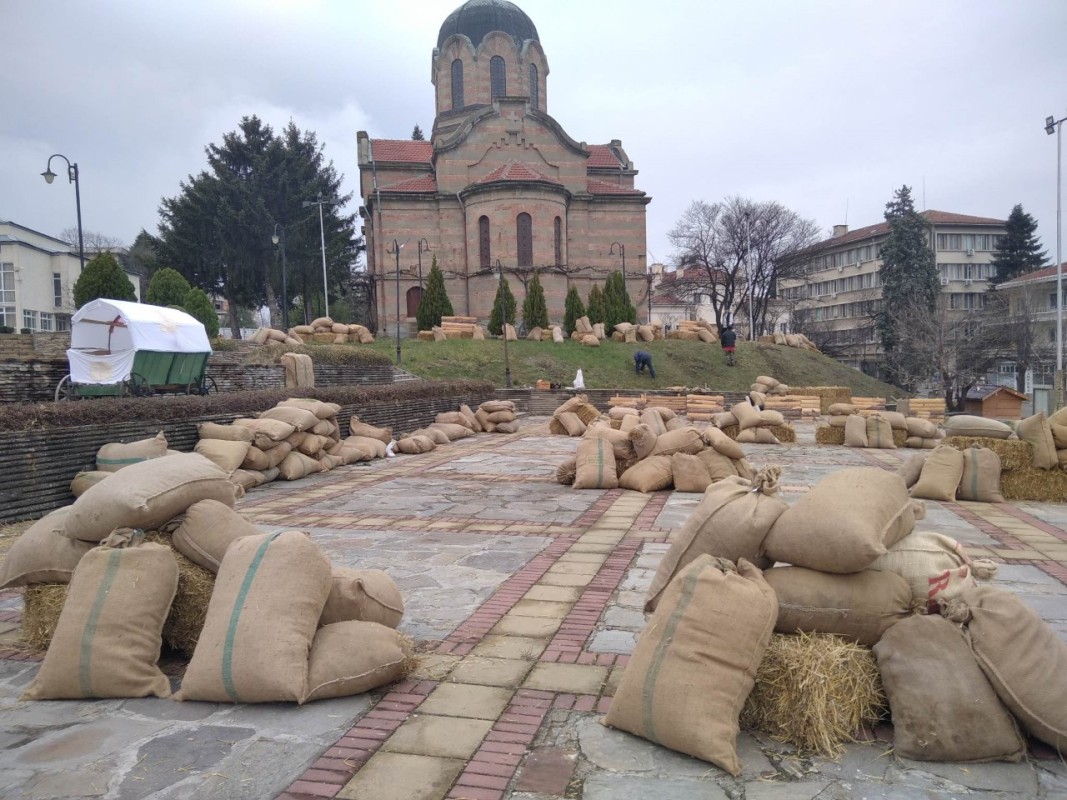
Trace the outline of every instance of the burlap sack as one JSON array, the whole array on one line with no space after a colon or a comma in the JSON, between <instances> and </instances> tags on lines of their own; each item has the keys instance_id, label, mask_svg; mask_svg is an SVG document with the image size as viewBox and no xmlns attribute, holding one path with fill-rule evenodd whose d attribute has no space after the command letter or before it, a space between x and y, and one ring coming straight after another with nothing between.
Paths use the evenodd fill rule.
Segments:
<instances>
[{"instance_id":1,"label":"burlap sack","mask_svg":"<svg viewBox=\"0 0 1067 800\"><path fill-rule=\"evenodd\" d=\"M843 444L847 447L865 448L868 446L866 417L856 414L847 416L844 419L845 440ZM831 416L831 425L835 418Z\"/></svg>"},{"instance_id":2,"label":"burlap sack","mask_svg":"<svg viewBox=\"0 0 1067 800\"><path fill-rule=\"evenodd\" d=\"M736 440L739 443L777 444L781 444L776 436L767 428L751 428L740 431Z\"/></svg>"},{"instance_id":3,"label":"burlap sack","mask_svg":"<svg viewBox=\"0 0 1067 800\"><path fill-rule=\"evenodd\" d=\"M640 424L640 418L639 414L634 414L622 418L619 422L619 430L627 433L631 431Z\"/></svg>"},{"instance_id":4,"label":"burlap sack","mask_svg":"<svg viewBox=\"0 0 1067 800\"><path fill-rule=\"evenodd\" d=\"M445 433L441 430L430 428L421 428L414 431L409 435L413 436L418 435L425 436L433 440L436 445L445 445L450 443L450 441Z\"/></svg>"},{"instance_id":5,"label":"burlap sack","mask_svg":"<svg viewBox=\"0 0 1067 800\"><path fill-rule=\"evenodd\" d=\"M733 426L738 425L738 418L730 411L725 411L713 414L712 415L712 424L718 429L724 429Z\"/></svg>"},{"instance_id":6,"label":"burlap sack","mask_svg":"<svg viewBox=\"0 0 1067 800\"><path fill-rule=\"evenodd\" d=\"M910 456L897 468L896 472L904 481L906 487L910 489L919 479L928 454L924 452L922 453L916 453Z\"/></svg>"},{"instance_id":7,"label":"burlap sack","mask_svg":"<svg viewBox=\"0 0 1067 800\"><path fill-rule=\"evenodd\" d=\"M657 609L640 635L605 719L607 725L630 732L664 746L712 762L737 777L742 769L735 750L739 713L755 682L756 670L769 643L776 616L776 598L757 568L742 559L735 572L725 570L732 566L705 555L696 559L671 582L662 596Z\"/></svg>"},{"instance_id":8,"label":"burlap sack","mask_svg":"<svg viewBox=\"0 0 1067 800\"><path fill-rule=\"evenodd\" d=\"M172 542L175 549L194 563L217 574L227 548L236 540L242 537L263 534L261 530L232 508L214 500L204 500L194 504L180 517L171 522L165 529L172 531Z\"/></svg>"},{"instance_id":9,"label":"burlap sack","mask_svg":"<svg viewBox=\"0 0 1067 800\"><path fill-rule=\"evenodd\" d=\"M678 452L671 455L671 459L673 483L675 490L680 492L703 493L713 481L704 461L699 456ZM722 459L721 455L715 454Z\"/></svg>"},{"instance_id":10,"label":"burlap sack","mask_svg":"<svg viewBox=\"0 0 1067 800\"><path fill-rule=\"evenodd\" d=\"M295 431L301 432L309 430L319 423L319 418L313 413L303 408L292 406L279 406L266 410L259 415L259 419L273 419L292 425Z\"/></svg>"},{"instance_id":11,"label":"burlap sack","mask_svg":"<svg viewBox=\"0 0 1067 800\"><path fill-rule=\"evenodd\" d=\"M764 576L777 595L779 606L778 619L775 630L782 633L810 632L842 635L860 644L872 645L878 642L883 632L900 620L912 614L915 607L909 585L902 577L892 572L869 570L848 574L833 574L797 567L775 567L765 571Z\"/></svg>"},{"instance_id":12,"label":"burlap sack","mask_svg":"<svg viewBox=\"0 0 1067 800\"><path fill-rule=\"evenodd\" d=\"M309 456L315 457L326 448L332 445L333 441L329 437L317 435L312 433L305 433L296 445L296 449L302 453Z\"/></svg>"},{"instance_id":13,"label":"burlap sack","mask_svg":"<svg viewBox=\"0 0 1067 800\"><path fill-rule=\"evenodd\" d=\"M672 409L662 406L649 406L649 410L653 411L658 414L662 419L665 422L675 419L677 415Z\"/></svg>"},{"instance_id":14,"label":"burlap sack","mask_svg":"<svg viewBox=\"0 0 1067 800\"><path fill-rule=\"evenodd\" d=\"M964 460L962 476L957 489L957 495L960 500L997 503L1006 502L1000 490L1001 461L998 455L991 449L973 446L963 451Z\"/></svg>"},{"instance_id":15,"label":"burlap sack","mask_svg":"<svg viewBox=\"0 0 1067 800\"><path fill-rule=\"evenodd\" d=\"M162 643L162 628L178 587L178 565L169 547L151 543L125 547L130 538L117 532L107 540L111 546L95 547L83 556L73 574L65 602L47 652L34 681L20 698L26 700L170 696L170 683L157 666Z\"/></svg>"},{"instance_id":16,"label":"burlap sack","mask_svg":"<svg viewBox=\"0 0 1067 800\"><path fill-rule=\"evenodd\" d=\"M242 469L264 471L277 467L292 450L292 445L288 442L279 442L267 450L263 450L253 445L249 447L244 460L241 465Z\"/></svg>"},{"instance_id":17,"label":"burlap sack","mask_svg":"<svg viewBox=\"0 0 1067 800\"><path fill-rule=\"evenodd\" d=\"M70 507L63 507L52 512L33 524L16 539L0 563L0 589L43 583L68 583L75 568L84 554L94 547L93 543L68 538L59 534L55 531L63 526Z\"/></svg>"},{"instance_id":18,"label":"burlap sack","mask_svg":"<svg viewBox=\"0 0 1067 800\"><path fill-rule=\"evenodd\" d=\"M484 432L495 432L495 425L490 419L490 413L482 409L478 409L475 414L479 429ZM552 430L553 426L560 424L554 419L550 421L550 431L556 433L558 431ZM577 418L577 413L573 415ZM564 429L563 433L567 433ZM581 422L580 417L578 422Z\"/></svg>"},{"instance_id":19,"label":"burlap sack","mask_svg":"<svg viewBox=\"0 0 1067 800\"><path fill-rule=\"evenodd\" d=\"M335 416L340 412L342 407L338 404L309 398L289 398L278 403L277 406L290 406L304 409L311 412L320 420L327 420Z\"/></svg>"},{"instance_id":20,"label":"burlap sack","mask_svg":"<svg viewBox=\"0 0 1067 800\"><path fill-rule=\"evenodd\" d=\"M573 485L575 489L612 489L618 487L618 478L616 472L616 463L612 444L607 439L592 437L584 439L579 443L576 458L576 475Z\"/></svg>"},{"instance_id":21,"label":"burlap sack","mask_svg":"<svg viewBox=\"0 0 1067 800\"><path fill-rule=\"evenodd\" d=\"M951 502L955 500L957 488L963 475L964 463L963 452L948 446L939 446L930 452L922 468L919 480L911 487L910 492L912 497Z\"/></svg>"},{"instance_id":22,"label":"burlap sack","mask_svg":"<svg viewBox=\"0 0 1067 800\"><path fill-rule=\"evenodd\" d=\"M246 441L240 441L213 439L200 439L194 447L194 452L200 454L214 463L228 475L232 475L235 470L241 467L252 445Z\"/></svg>"},{"instance_id":23,"label":"burlap sack","mask_svg":"<svg viewBox=\"0 0 1067 800\"><path fill-rule=\"evenodd\" d=\"M517 433L520 428L519 421L513 421L511 422L505 422L495 423L495 433Z\"/></svg>"},{"instance_id":24,"label":"burlap sack","mask_svg":"<svg viewBox=\"0 0 1067 800\"><path fill-rule=\"evenodd\" d=\"M1059 424L1050 422L1050 428L1052 432L1054 442L1057 452L1067 448L1067 425Z\"/></svg>"},{"instance_id":25,"label":"burlap sack","mask_svg":"<svg viewBox=\"0 0 1067 800\"><path fill-rule=\"evenodd\" d=\"M339 427L333 420L327 419L323 419L315 426L310 431L310 433L317 435L335 439L339 438Z\"/></svg>"},{"instance_id":26,"label":"burlap sack","mask_svg":"<svg viewBox=\"0 0 1067 800\"><path fill-rule=\"evenodd\" d=\"M851 415L832 415L827 418L827 422L829 426L837 428L845 428ZM865 436L866 431L865 424L863 430Z\"/></svg>"},{"instance_id":27,"label":"burlap sack","mask_svg":"<svg viewBox=\"0 0 1067 800\"><path fill-rule=\"evenodd\" d=\"M559 344L565 341L563 334L562 328L559 326L552 326L551 330L552 332L552 339L553 343Z\"/></svg>"},{"instance_id":28,"label":"burlap sack","mask_svg":"<svg viewBox=\"0 0 1067 800\"><path fill-rule=\"evenodd\" d=\"M769 391L779 385L780 381L773 377L764 375L760 375L756 377L754 382L765 385Z\"/></svg>"},{"instance_id":29,"label":"burlap sack","mask_svg":"<svg viewBox=\"0 0 1067 800\"><path fill-rule=\"evenodd\" d=\"M198 438L202 440L207 439L253 442L254 434L251 429L237 425L225 425L208 422L197 423Z\"/></svg>"},{"instance_id":30,"label":"burlap sack","mask_svg":"<svg viewBox=\"0 0 1067 800\"><path fill-rule=\"evenodd\" d=\"M343 440L344 446L361 449L367 456L366 460L378 458L386 458L387 444L377 438L373 438L357 435L352 435Z\"/></svg>"},{"instance_id":31,"label":"burlap sack","mask_svg":"<svg viewBox=\"0 0 1067 800\"><path fill-rule=\"evenodd\" d=\"M438 413L435 417L435 422L442 423L458 424L463 425L474 431L475 429L475 419L473 415L469 418L461 412L457 411Z\"/></svg>"},{"instance_id":32,"label":"burlap sack","mask_svg":"<svg viewBox=\"0 0 1067 800\"><path fill-rule=\"evenodd\" d=\"M374 622L392 628L397 628L402 620L404 611L403 598L394 580L382 570L333 567L330 592L319 620L320 626L347 621L357 621Z\"/></svg>"},{"instance_id":33,"label":"burlap sack","mask_svg":"<svg viewBox=\"0 0 1067 800\"><path fill-rule=\"evenodd\" d=\"M903 480L898 476L875 467L852 467L835 472L824 478L777 519L764 541L764 554L776 561L833 573L860 572L914 528L914 510Z\"/></svg>"},{"instance_id":34,"label":"burlap sack","mask_svg":"<svg viewBox=\"0 0 1067 800\"><path fill-rule=\"evenodd\" d=\"M629 434L611 427L607 422L596 422L589 426L584 433L585 438L603 438L611 444L615 458L625 460L635 458L635 453Z\"/></svg>"},{"instance_id":35,"label":"burlap sack","mask_svg":"<svg viewBox=\"0 0 1067 800\"><path fill-rule=\"evenodd\" d=\"M285 480L298 480L312 474L322 471L322 467L316 459L298 451L291 451L278 466L279 472L279 477Z\"/></svg>"},{"instance_id":36,"label":"burlap sack","mask_svg":"<svg viewBox=\"0 0 1067 800\"><path fill-rule=\"evenodd\" d=\"M381 428L358 421L357 417L353 416L350 422L349 431L349 436L357 436L376 439L387 445L393 438L392 428Z\"/></svg>"},{"instance_id":37,"label":"burlap sack","mask_svg":"<svg viewBox=\"0 0 1067 800\"><path fill-rule=\"evenodd\" d=\"M735 403L731 408L731 413L737 418L739 426L741 430L758 427L761 420L760 412L748 402Z\"/></svg>"},{"instance_id":38,"label":"burlap sack","mask_svg":"<svg viewBox=\"0 0 1067 800\"><path fill-rule=\"evenodd\" d=\"M948 436L965 436L1007 439L1012 435L1012 428L1002 422L978 416L968 415L954 415L946 418L945 423L945 428Z\"/></svg>"},{"instance_id":39,"label":"burlap sack","mask_svg":"<svg viewBox=\"0 0 1067 800\"><path fill-rule=\"evenodd\" d=\"M658 436L654 432L648 425L642 422L633 427L629 432L631 442L634 454L637 459L644 459L651 455L655 447Z\"/></svg>"},{"instance_id":40,"label":"burlap sack","mask_svg":"<svg viewBox=\"0 0 1067 800\"><path fill-rule=\"evenodd\" d=\"M103 471L84 471L77 473L71 483L70 489L71 493L75 498L79 497L83 494L91 487L99 483L114 473Z\"/></svg>"},{"instance_id":41,"label":"burlap sack","mask_svg":"<svg viewBox=\"0 0 1067 800\"><path fill-rule=\"evenodd\" d=\"M256 470L236 469L230 476L230 481L246 491L256 487L266 482L265 472Z\"/></svg>"},{"instance_id":42,"label":"burlap sack","mask_svg":"<svg viewBox=\"0 0 1067 800\"><path fill-rule=\"evenodd\" d=\"M702 462L709 476L709 481L713 483L738 475L737 461L709 447L694 456Z\"/></svg>"},{"instance_id":43,"label":"burlap sack","mask_svg":"<svg viewBox=\"0 0 1067 800\"><path fill-rule=\"evenodd\" d=\"M301 704L317 700L349 696L363 693L395 681L403 676L406 658L401 636L394 629L372 622L347 621L327 625L317 631L311 646L308 671L308 691L300 700Z\"/></svg>"},{"instance_id":44,"label":"burlap sack","mask_svg":"<svg viewBox=\"0 0 1067 800\"><path fill-rule=\"evenodd\" d=\"M234 500L234 487L223 470L200 454L184 453L153 459L124 467L121 481L105 480L87 490L71 507L63 528L63 536L93 542L103 541L114 529L128 527L150 530L158 527L200 500L215 499L232 507Z\"/></svg>"},{"instance_id":45,"label":"burlap sack","mask_svg":"<svg viewBox=\"0 0 1067 800\"><path fill-rule=\"evenodd\" d=\"M1058 466L1058 460L1056 454L1056 447L1051 428L1043 410L1034 415L1017 423L1015 427L1015 432L1019 439L1030 443L1033 449L1032 466L1041 469L1052 469Z\"/></svg>"},{"instance_id":46,"label":"burlap sack","mask_svg":"<svg viewBox=\"0 0 1067 800\"><path fill-rule=\"evenodd\" d=\"M695 454L704 449L705 444L699 430L691 426L687 426L674 430L670 430L657 436L651 455L672 455L676 453L682 453Z\"/></svg>"},{"instance_id":47,"label":"burlap sack","mask_svg":"<svg viewBox=\"0 0 1067 800\"><path fill-rule=\"evenodd\" d=\"M205 623L176 699L236 703L298 701L308 697L308 654L317 625L331 588L331 566L323 552L301 531L290 531L238 538L228 549L221 565L207 611Z\"/></svg>"},{"instance_id":48,"label":"burlap sack","mask_svg":"<svg viewBox=\"0 0 1067 800\"><path fill-rule=\"evenodd\" d=\"M1067 751L1067 661L1067 643L1024 602L1011 592L981 586L965 590L956 598L942 604L942 615L963 628L965 638L978 662L1000 699L1020 722L1027 732L1061 752Z\"/></svg>"},{"instance_id":49,"label":"burlap sack","mask_svg":"<svg viewBox=\"0 0 1067 800\"><path fill-rule=\"evenodd\" d=\"M516 418L516 413L513 411L503 410L501 411L489 412L489 421L496 424L514 422Z\"/></svg>"},{"instance_id":50,"label":"burlap sack","mask_svg":"<svg viewBox=\"0 0 1067 800\"><path fill-rule=\"evenodd\" d=\"M915 417L906 417L906 428L910 437L931 438L936 437L938 429L936 424L927 419Z\"/></svg>"},{"instance_id":51,"label":"burlap sack","mask_svg":"<svg viewBox=\"0 0 1067 800\"><path fill-rule=\"evenodd\" d=\"M907 421L905 415L899 412L883 410L878 412L877 415L888 422L892 430L908 431Z\"/></svg>"},{"instance_id":52,"label":"burlap sack","mask_svg":"<svg viewBox=\"0 0 1067 800\"><path fill-rule=\"evenodd\" d=\"M998 698L955 625L940 617L916 615L903 620L887 630L873 649L891 711L894 733L894 755L915 760L945 762L1020 761L1025 754L1026 745L1012 716Z\"/></svg>"},{"instance_id":53,"label":"burlap sack","mask_svg":"<svg viewBox=\"0 0 1067 800\"><path fill-rule=\"evenodd\" d=\"M429 427L440 430L446 434L451 441L453 441L474 435L472 430L462 425L446 423L438 423L434 422Z\"/></svg>"},{"instance_id":54,"label":"burlap sack","mask_svg":"<svg viewBox=\"0 0 1067 800\"><path fill-rule=\"evenodd\" d=\"M572 457L565 460L557 467L556 474L557 482L562 485L573 485L576 474L576 458Z\"/></svg>"},{"instance_id":55,"label":"burlap sack","mask_svg":"<svg viewBox=\"0 0 1067 800\"><path fill-rule=\"evenodd\" d=\"M639 461L624 472L619 478L619 487L642 492L651 492L669 488L672 484L671 457L661 455L648 457Z\"/></svg>"},{"instance_id":56,"label":"burlap sack","mask_svg":"<svg viewBox=\"0 0 1067 800\"><path fill-rule=\"evenodd\" d=\"M114 472L129 465L164 456L169 448L165 434L161 431L154 437L127 443L109 443L100 447L96 456L96 471Z\"/></svg>"},{"instance_id":57,"label":"burlap sack","mask_svg":"<svg viewBox=\"0 0 1067 800\"><path fill-rule=\"evenodd\" d=\"M976 579L988 580L993 578L997 569L996 563L985 559L970 559L958 541L942 534L916 530L889 549L888 553L876 559L870 568L897 573L908 582L914 599L921 602L931 613L936 613L940 603L956 596L965 589L977 586Z\"/></svg>"},{"instance_id":58,"label":"burlap sack","mask_svg":"<svg viewBox=\"0 0 1067 800\"><path fill-rule=\"evenodd\" d=\"M706 444L727 457L731 459L740 459L744 457L744 451L736 442L716 427L709 426L702 432L702 436Z\"/></svg>"},{"instance_id":59,"label":"burlap sack","mask_svg":"<svg viewBox=\"0 0 1067 800\"><path fill-rule=\"evenodd\" d=\"M607 411L607 416L611 419L621 419L627 416L639 416L640 412L638 409L624 406L613 406Z\"/></svg>"},{"instance_id":60,"label":"burlap sack","mask_svg":"<svg viewBox=\"0 0 1067 800\"><path fill-rule=\"evenodd\" d=\"M938 446L940 440L935 438L925 438L908 436L905 441L905 446L909 448L931 450Z\"/></svg>"},{"instance_id":61,"label":"burlap sack","mask_svg":"<svg viewBox=\"0 0 1067 800\"><path fill-rule=\"evenodd\" d=\"M405 454L410 454L415 455L429 452L436 448L436 443L427 436L413 435L398 440L396 447L398 452Z\"/></svg>"},{"instance_id":62,"label":"burlap sack","mask_svg":"<svg viewBox=\"0 0 1067 800\"><path fill-rule=\"evenodd\" d=\"M643 342L652 342L655 338L655 333L652 327L647 325L641 325L637 327L637 337Z\"/></svg>"},{"instance_id":63,"label":"burlap sack","mask_svg":"<svg viewBox=\"0 0 1067 800\"><path fill-rule=\"evenodd\" d=\"M279 420L265 419L236 419L232 425L247 428L253 431L254 436L253 445L265 450L270 448L270 443L282 442L295 432L295 427Z\"/></svg>"},{"instance_id":64,"label":"burlap sack","mask_svg":"<svg viewBox=\"0 0 1067 800\"><path fill-rule=\"evenodd\" d=\"M760 427L771 427L783 425L786 423L783 413L773 409L765 409L760 411L760 419L761 417Z\"/></svg>"},{"instance_id":65,"label":"burlap sack","mask_svg":"<svg viewBox=\"0 0 1067 800\"><path fill-rule=\"evenodd\" d=\"M848 403L833 403L828 406L827 414L832 415L851 415L857 413L858 410L856 406Z\"/></svg>"},{"instance_id":66,"label":"burlap sack","mask_svg":"<svg viewBox=\"0 0 1067 800\"><path fill-rule=\"evenodd\" d=\"M647 425L651 432L657 436L661 435L667 432L663 416L654 408L647 408L641 412L640 418L641 424Z\"/></svg>"},{"instance_id":67,"label":"burlap sack","mask_svg":"<svg viewBox=\"0 0 1067 800\"><path fill-rule=\"evenodd\" d=\"M760 471L754 482L737 477L728 478L709 487L698 505L686 520L659 565L646 596L645 612L654 610L662 593L677 574L699 556L705 554L734 562L751 559L758 568L765 569L774 563L760 555L760 548L768 530L788 506L778 496L781 467L773 466Z\"/></svg>"},{"instance_id":68,"label":"burlap sack","mask_svg":"<svg viewBox=\"0 0 1067 800\"><path fill-rule=\"evenodd\" d=\"M879 413L866 417L866 429L867 447L882 449L896 449L893 439L893 431L890 421ZM846 438L848 434L848 429L846 425Z\"/></svg>"}]
</instances>

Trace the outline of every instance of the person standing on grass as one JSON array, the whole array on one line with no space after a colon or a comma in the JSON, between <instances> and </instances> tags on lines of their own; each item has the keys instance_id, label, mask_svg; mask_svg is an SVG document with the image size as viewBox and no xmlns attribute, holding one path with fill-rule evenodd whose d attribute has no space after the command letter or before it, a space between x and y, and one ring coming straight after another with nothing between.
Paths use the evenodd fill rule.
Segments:
<instances>
[{"instance_id":1,"label":"person standing on grass","mask_svg":"<svg viewBox=\"0 0 1067 800\"><path fill-rule=\"evenodd\" d=\"M635 368L636 374L642 374L643 370L647 366L651 378L654 380L656 376L652 361L651 355L645 351L641 350L634 353Z\"/></svg>"},{"instance_id":2,"label":"person standing on grass","mask_svg":"<svg viewBox=\"0 0 1067 800\"><path fill-rule=\"evenodd\" d=\"M722 348L725 353L726 361L727 365L732 366L736 365L735 350L737 336L732 324L726 327L723 331L720 339Z\"/></svg>"}]
</instances>

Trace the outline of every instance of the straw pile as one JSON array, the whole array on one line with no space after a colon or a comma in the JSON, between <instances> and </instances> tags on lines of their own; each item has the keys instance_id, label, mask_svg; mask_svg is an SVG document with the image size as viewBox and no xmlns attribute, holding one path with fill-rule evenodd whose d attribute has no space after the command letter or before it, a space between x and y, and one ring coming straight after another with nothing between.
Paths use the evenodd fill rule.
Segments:
<instances>
[{"instance_id":1,"label":"straw pile","mask_svg":"<svg viewBox=\"0 0 1067 800\"><path fill-rule=\"evenodd\" d=\"M836 445L844 445L845 433L844 428L827 425L817 425L815 429L815 440L817 444Z\"/></svg>"},{"instance_id":2,"label":"straw pile","mask_svg":"<svg viewBox=\"0 0 1067 800\"><path fill-rule=\"evenodd\" d=\"M774 634L757 671L755 686L741 713L741 723L745 727L762 731L777 740L795 745L801 753L836 758L842 754L846 743L855 741L855 735L863 725L876 721L887 713L887 705L876 660L870 648L852 643L835 634Z\"/></svg>"},{"instance_id":3,"label":"straw pile","mask_svg":"<svg viewBox=\"0 0 1067 800\"><path fill-rule=\"evenodd\" d=\"M1006 500L1031 500L1041 502L1062 502L1067 495L1067 471L1060 469L1045 470L1028 466L1025 466L1001 472L1001 492Z\"/></svg>"},{"instance_id":4,"label":"straw pile","mask_svg":"<svg viewBox=\"0 0 1067 800\"><path fill-rule=\"evenodd\" d=\"M898 448L902 448L906 446L906 441L908 437L908 430L892 429L892 438L894 445Z\"/></svg>"},{"instance_id":5,"label":"straw pile","mask_svg":"<svg viewBox=\"0 0 1067 800\"><path fill-rule=\"evenodd\" d=\"M773 433L780 443L795 443L797 439L796 431L792 426L787 423L782 425L766 426L766 429ZM721 429L729 438L736 440L740 432L740 426L736 425L729 425ZM842 432L842 444L843 442L843 430Z\"/></svg>"},{"instance_id":6,"label":"straw pile","mask_svg":"<svg viewBox=\"0 0 1067 800\"><path fill-rule=\"evenodd\" d=\"M850 403L852 398L851 389L847 387L830 386L800 387L792 386L789 391L795 395L814 395L820 397L820 413L824 415L828 414L830 405L837 403Z\"/></svg>"},{"instance_id":7,"label":"straw pile","mask_svg":"<svg viewBox=\"0 0 1067 800\"><path fill-rule=\"evenodd\" d=\"M1030 467L1032 460L1032 446L1027 442L1017 439L998 439L987 437L949 436L941 443L965 451L973 446L983 447L993 450L1000 459L1002 472L1008 472Z\"/></svg>"},{"instance_id":8,"label":"straw pile","mask_svg":"<svg viewBox=\"0 0 1067 800\"><path fill-rule=\"evenodd\" d=\"M22 621L22 640L33 649L43 651L47 649L50 643L67 596L68 585L63 583L51 583L47 584L32 584L24 587L24 607Z\"/></svg>"}]
</instances>

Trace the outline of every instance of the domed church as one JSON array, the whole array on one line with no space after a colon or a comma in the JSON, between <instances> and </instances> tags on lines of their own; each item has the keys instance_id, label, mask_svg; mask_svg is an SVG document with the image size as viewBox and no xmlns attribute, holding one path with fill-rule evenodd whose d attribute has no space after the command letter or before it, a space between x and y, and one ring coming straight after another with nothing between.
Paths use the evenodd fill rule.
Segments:
<instances>
[{"instance_id":1,"label":"domed church","mask_svg":"<svg viewBox=\"0 0 1067 800\"><path fill-rule=\"evenodd\" d=\"M585 302L593 282L602 285L613 271L624 270L627 289L642 321L647 315L645 207L652 199L633 184L637 172L618 139L601 145L575 141L549 113L548 62L533 21L516 5L505 0L468 0L444 19L432 57L432 81L435 91L435 119L429 140L373 139L364 131L358 132L358 157L368 268L375 280L378 331L395 331L398 313L402 331L413 323L424 280L434 256L445 275L448 294L456 314L488 319L502 270L521 308L527 282L536 270L544 288L551 321L561 324L566 292L574 284Z\"/></svg>"}]
</instances>

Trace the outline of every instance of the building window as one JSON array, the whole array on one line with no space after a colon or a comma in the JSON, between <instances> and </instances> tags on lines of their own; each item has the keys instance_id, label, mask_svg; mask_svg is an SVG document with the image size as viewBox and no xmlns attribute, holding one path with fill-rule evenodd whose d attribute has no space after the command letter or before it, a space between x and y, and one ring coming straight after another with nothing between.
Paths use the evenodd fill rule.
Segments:
<instances>
[{"instance_id":1,"label":"building window","mask_svg":"<svg viewBox=\"0 0 1067 800\"><path fill-rule=\"evenodd\" d=\"M491 58L490 65L491 99L495 99L506 95L506 87L505 64L504 59L498 55Z\"/></svg>"},{"instance_id":2,"label":"building window","mask_svg":"<svg viewBox=\"0 0 1067 800\"><path fill-rule=\"evenodd\" d=\"M10 262L0 263L0 325L8 326L14 328L18 327L15 317L15 292L14 265Z\"/></svg>"},{"instance_id":3,"label":"building window","mask_svg":"<svg viewBox=\"0 0 1067 800\"><path fill-rule=\"evenodd\" d=\"M32 330L38 330L38 312L32 310L24 309L23 323L23 327Z\"/></svg>"},{"instance_id":4,"label":"building window","mask_svg":"<svg viewBox=\"0 0 1067 800\"><path fill-rule=\"evenodd\" d=\"M532 223L532 217L527 213L523 212L518 215L516 222L516 234L518 254L517 266L532 266L533 262Z\"/></svg>"},{"instance_id":5,"label":"building window","mask_svg":"<svg viewBox=\"0 0 1067 800\"><path fill-rule=\"evenodd\" d=\"M46 312L40 312L40 330L43 331L50 332L54 330L54 314Z\"/></svg>"},{"instance_id":6,"label":"building window","mask_svg":"<svg viewBox=\"0 0 1067 800\"><path fill-rule=\"evenodd\" d=\"M63 303L63 296L61 274L59 273L53 273L53 282L54 304L55 307L62 307Z\"/></svg>"},{"instance_id":7,"label":"building window","mask_svg":"<svg viewBox=\"0 0 1067 800\"><path fill-rule=\"evenodd\" d=\"M487 269L491 268L490 238L490 228L488 216L483 216L479 218L479 264L482 269Z\"/></svg>"},{"instance_id":8,"label":"building window","mask_svg":"<svg viewBox=\"0 0 1067 800\"><path fill-rule=\"evenodd\" d=\"M531 108L535 110L539 110L539 95L538 70L536 64L530 64L529 69L530 93L530 98Z\"/></svg>"},{"instance_id":9,"label":"building window","mask_svg":"<svg viewBox=\"0 0 1067 800\"><path fill-rule=\"evenodd\" d=\"M452 109L457 110L463 108L464 104L463 64L461 59L455 59L451 65L451 85Z\"/></svg>"},{"instance_id":10,"label":"building window","mask_svg":"<svg viewBox=\"0 0 1067 800\"><path fill-rule=\"evenodd\" d=\"M56 315L55 320L56 324L54 329L58 332L68 331L70 329L69 324L69 317L65 315Z\"/></svg>"},{"instance_id":11,"label":"building window","mask_svg":"<svg viewBox=\"0 0 1067 800\"><path fill-rule=\"evenodd\" d=\"M554 262L556 266L561 266L563 262L562 247L562 221L560 217L556 217L554 221Z\"/></svg>"}]
</instances>

